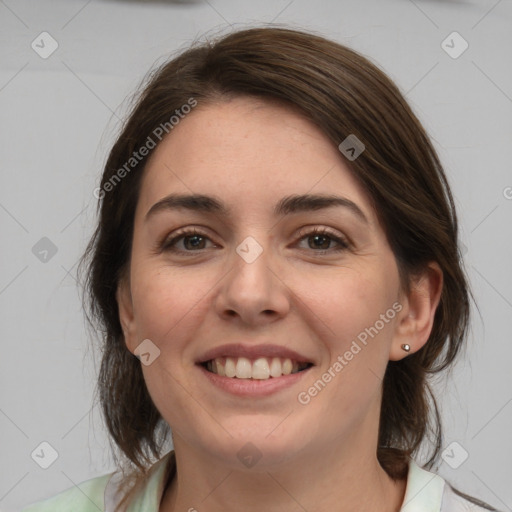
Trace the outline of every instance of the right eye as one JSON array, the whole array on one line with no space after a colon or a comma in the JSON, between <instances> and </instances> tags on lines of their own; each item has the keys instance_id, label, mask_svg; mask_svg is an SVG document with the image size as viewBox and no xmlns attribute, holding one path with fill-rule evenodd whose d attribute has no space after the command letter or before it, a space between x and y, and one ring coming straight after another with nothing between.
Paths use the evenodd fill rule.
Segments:
<instances>
[{"instance_id":1,"label":"right eye","mask_svg":"<svg viewBox=\"0 0 512 512\"><path fill-rule=\"evenodd\" d=\"M206 249L204 246L205 241L210 239L205 234L195 229L185 229L175 234L172 238L164 240L161 247L162 251L179 253L196 252ZM179 249L176 247L179 241L183 241L183 245L184 249Z\"/></svg>"}]
</instances>

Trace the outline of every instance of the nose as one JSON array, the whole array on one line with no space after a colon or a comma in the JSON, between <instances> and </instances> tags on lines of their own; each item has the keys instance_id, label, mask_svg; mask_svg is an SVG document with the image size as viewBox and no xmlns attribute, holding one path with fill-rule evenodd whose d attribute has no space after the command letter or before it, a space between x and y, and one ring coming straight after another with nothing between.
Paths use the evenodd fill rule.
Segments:
<instances>
[{"instance_id":1,"label":"nose","mask_svg":"<svg viewBox=\"0 0 512 512\"><path fill-rule=\"evenodd\" d=\"M285 283L282 266L277 264L268 245L264 248L251 238L248 245L240 244L234 252L230 262L231 266L224 278L216 300L216 307L219 315L231 321L235 320L243 324L254 326L263 325L273 322L287 314L290 308L290 291ZM255 245L261 248L255 253Z\"/></svg>"}]
</instances>

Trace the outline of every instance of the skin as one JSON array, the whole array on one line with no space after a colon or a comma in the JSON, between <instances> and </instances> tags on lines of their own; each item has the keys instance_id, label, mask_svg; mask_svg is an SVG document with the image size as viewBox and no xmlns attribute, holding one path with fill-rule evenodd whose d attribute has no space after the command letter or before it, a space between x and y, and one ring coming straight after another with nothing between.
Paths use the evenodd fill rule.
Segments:
<instances>
[{"instance_id":1,"label":"skin","mask_svg":"<svg viewBox=\"0 0 512 512\"><path fill-rule=\"evenodd\" d=\"M159 510L163 512L195 510L213 512L231 510L260 511L399 511L407 482L390 480L376 457L382 381L388 361L407 357L400 344L409 343L412 354L427 341L442 288L442 274L436 263L431 263L406 296L400 288L397 264L365 190L357 183L336 146L314 125L286 107L250 98L238 98L195 108L155 149L144 172L136 213L129 275L121 282L118 291L119 312L127 347L133 354L142 340L150 339L161 353L149 366L142 365L145 381L156 407L172 428L179 476L167 486ZM252 399L233 396L211 385L194 363L207 350L224 343L276 343L310 357L316 364L297 384L268 397ZM371 326L398 301L402 308L307 406L298 402L297 395L314 384L349 348L359 333ZM365 224L346 208L338 207L273 217L272 208L284 196L307 193L340 195L356 203L369 221ZM162 211L145 220L145 215L154 204L170 193L198 193L215 196L233 210L229 218L184 210ZM182 227L194 227L203 233L199 250L182 238L174 245L181 253L155 250L159 239L170 239ZM234 249L251 235L264 251L249 265ZM349 242L349 247L338 252L335 240L316 242L307 232L316 227L325 228ZM253 468L244 467L236 453L250 441L263 456Z\"/></svg>"}]
</instances>

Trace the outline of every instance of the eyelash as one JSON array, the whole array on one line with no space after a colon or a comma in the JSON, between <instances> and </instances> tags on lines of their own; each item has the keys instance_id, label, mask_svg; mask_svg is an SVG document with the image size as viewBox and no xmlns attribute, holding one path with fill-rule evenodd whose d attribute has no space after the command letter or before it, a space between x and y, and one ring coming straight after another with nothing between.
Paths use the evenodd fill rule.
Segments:
<instances>
[{"instance_id":1,"label":"eyelash","mask_svg":"<svg viewBox=\"0 0 512 512\"><path fill-rule=\"evenodd\" d=\"M330 252L340 252L349 249L350 246L347 241L325 228L313 228L312 230L299 233L299 241L315 236L324 236L329 238L338 244L338 248L322 250L312 250L316 253L323 254ZM182 253L188 253L201 252L207 249L200 249L196 251L185 251L176 249L174 246L179 240L195 236L210 240L208 236L200 231L192 228L177 233L175 236L167 240L165 238L159 246L160 250L165 252Z\"/></svg>"}]
</instances>

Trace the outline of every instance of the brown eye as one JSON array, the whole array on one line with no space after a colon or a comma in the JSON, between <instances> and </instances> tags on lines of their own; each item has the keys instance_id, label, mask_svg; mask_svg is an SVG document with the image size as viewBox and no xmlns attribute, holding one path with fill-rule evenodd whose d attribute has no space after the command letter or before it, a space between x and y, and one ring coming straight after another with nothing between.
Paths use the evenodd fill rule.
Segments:
<instances>
[{"instance_id":1,"label":"brown eye","mask_svg":"<svg viewBox=\"0 0 512 512\"><path fill-rule=\"evenodd\" d=\"M328 252L326 251L336 252L348 249L349 245L345 240L325 229L316 228L308 232L301 234L301 240L308 239L308 249L318 250L315 252ZM333 241L338 246L333 248L330 246Z\"/></svg>"},{"instance_id":2,"label":"brown eye","mask_svg":"<svg viewBox=\"0 0 512 512\"><path fill-rule=\"evenodd\" d=\"M203 250L207 248L205 245L209 238L204 234L196 230L189 230L177 233L174 237L165 241L162 245L162 250L172 252L194 252ZM181 248L178 246L181 240L182 242Z\"/></svg>"}]
</instances>

